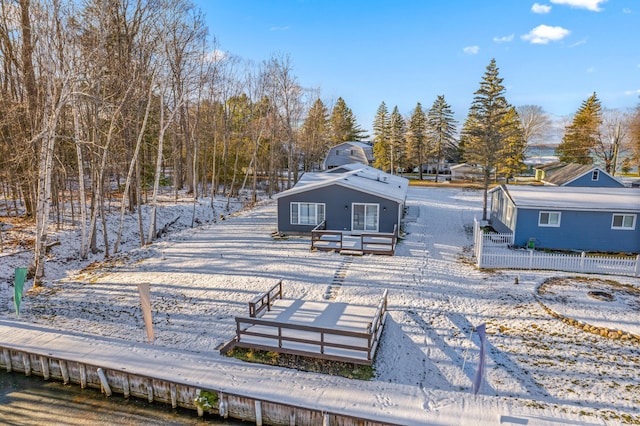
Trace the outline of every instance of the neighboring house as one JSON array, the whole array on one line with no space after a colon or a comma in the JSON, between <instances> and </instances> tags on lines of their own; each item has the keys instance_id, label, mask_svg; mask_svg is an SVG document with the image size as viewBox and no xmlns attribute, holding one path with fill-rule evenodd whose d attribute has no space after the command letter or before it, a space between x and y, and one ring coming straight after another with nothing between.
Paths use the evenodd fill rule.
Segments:
<instances>
[{"instance_id":1,"label":"neighboring house","mask_svg":"<svg viewBox=\"0 0 640 426\"><path fill-rule=\"evenodd\" d=\"M373 164L374 158L372 145L366 142L352 141L346 142L331 147L323 163L323 170L326 170L345 165L354 163L358 163L370 166Z\"/></svg>"},{"instance_id":2,"label":"neighboring house","mask_svg":"<svg viewBox=\"0 0 640 426\"><path fill-rule=\"evenodd\" d=\"M542 167L536 168L536 179L546 185L559 186L588 187L624 187L625 185L612 176L600 167L592 165L584 165L573 163L554 163Z\"/></svg>"},{"instance_id":3,"label":"neighboring house","mask_svg":"<svg viewBox=\"0 0 640 426\"><path fill-rule=\"evenodd\" d=\"M482 170L479 166L462 163L450 167L451 180L481 180L484 176Z\"/></svg>"},{"instance_id":4,"label":"neighboring house","mask_svg":"<svg viewBox=\"0 0 640 426\"><path fill-rule=\"evenodd\" d=\"M599 252L617 252L640 253L640 228L637 222L640 211L640 189L631 188L587 187L567 187L500 185L490 191L491 201L490 224L498 232L512 232L514 246L526 247L531 240L536 248Z\"/></svg>"},{"instance_id":5,"label":"neighboring house","mask_svg":"<svg viewBox=\"0 0 640 426\"><path fill-rule=\"evenodd\" d=\"M278 205L278 231L284 233L308 233L325 220L327 230L345 231L354 234L374 232L392 233L395 226L399 227L403 215L408 184L408 179L388 174L372 167L361 164L349 164L322 172L303 174L294 187L275 195Z\"/></svg>"}]
</instances>

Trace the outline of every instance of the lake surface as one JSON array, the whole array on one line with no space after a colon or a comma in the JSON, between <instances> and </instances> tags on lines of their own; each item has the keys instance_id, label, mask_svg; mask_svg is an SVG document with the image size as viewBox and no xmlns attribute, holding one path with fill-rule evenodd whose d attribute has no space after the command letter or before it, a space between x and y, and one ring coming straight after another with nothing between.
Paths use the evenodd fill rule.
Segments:
<instances>
[{"instance_id":1,"label":"lake surface","mask_svg":"<svg viewBox=\"0 0 640 426\"><path fill-rule=\"evenodd\" d=\"M197 412L180 408L175 411L170 405L159 403L150 404L145 400L134 398L127 399L115 394L108 398L96 389L82 389L77 385L64 385L60 382L43 380L40 376L27 377L20 373L9 373L0 370L0 424L20 426L41 425L163 425L231 425L236 426L252 424L235 420L226 421L214 415L197 418Z\"/></svg>"}]
</instances>

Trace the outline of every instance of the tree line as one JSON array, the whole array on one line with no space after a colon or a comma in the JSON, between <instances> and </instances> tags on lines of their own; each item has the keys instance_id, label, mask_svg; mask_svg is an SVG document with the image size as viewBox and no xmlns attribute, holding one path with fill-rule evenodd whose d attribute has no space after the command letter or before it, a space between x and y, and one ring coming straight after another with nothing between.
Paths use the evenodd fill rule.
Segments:
<instances>
[{"instance_id":1,"label":"tree line","mask_svg":"<svg viewBox=\"0 0 640 426\"><path fill-rule=\"evenodd\" d=\"M342 97L326 104L317 89L301 87L289 55L276 53L258 64L221 51L216 39L209 34L202 13L187 0L83 0L0 0L0 183L2 188L0 216L24 216L36 224L34 259L31 269L36 286L43 276L49 228L71 218L81 229L78 250L81 259L102 250L107 258L119 250L124 215L150 205L149 229L140 229L140 244L150 243L155 236L155 210L161 188L169 188L176 198L183 189L195 199L218 196L234 197L246 189L254 202L260 189L269 195L294 185L300 172L318 170L329 147L341 142L369 139ZM427 161L467 161L484 167L488 181L499 176L514 177L521 168L527 143L544 135L550 122L547 114L536 106L514 108L506 102L496 63L491 61L460 132L443 94L426 111L419 102L406 120L395 107L390 115L382 102L372 127L376 167L394 172L399 167L419 166ZM119 201L120 225L114 236L108 233L105 218L111 198ZM637 117L635 127L620 124L618 134L620 143L638 133ZM601 132L602 148L587 147L591 159L604 155L608 134ZM578 133L592 120L568 125L565 138ZM567 145L566 153L577 153L577 149Z\"/></svg>"}]
</instances>

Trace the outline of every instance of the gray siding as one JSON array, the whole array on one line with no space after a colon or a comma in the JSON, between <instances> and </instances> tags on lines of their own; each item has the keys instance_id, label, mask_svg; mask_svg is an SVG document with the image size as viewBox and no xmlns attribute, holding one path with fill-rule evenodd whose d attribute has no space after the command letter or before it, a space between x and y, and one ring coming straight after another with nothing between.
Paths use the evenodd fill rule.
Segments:
<instances>
[{"instance_id":1,"label":"gray siding","mask_svg":"<svg viewBox=\"0 0 640 426\"><path fill-rule=\"evenodd\" d=\"M278 232L308 233L316 226L304 225L294 225L290 223L290 203L295 202L325 203L326 230L351 231L351 203L366 203L379 204L379 232L392 232L399 219L399 212L402 207L396 202L371 194L354 190L337 185L332 185L278 198Z\"/></svg>"},{"instance_id":2,"label":"gray siding","mask_svg":"<svg viewBox=\"0 0 640 426\"><path fill-rule=\"evenodd\" d=\"M536 238L535 244L537 248L584 251L617 252L640 253L640 228L637 221L635 230L611 230L612 216L615 212L564 211L557 209L546 209L541 211L561 211L560 227L538 227L538 221L540 209L524 209L520 208L517 212L517 230L514 236L514 245L525 246L529 238Z\"/></svg>"}]
</instances>

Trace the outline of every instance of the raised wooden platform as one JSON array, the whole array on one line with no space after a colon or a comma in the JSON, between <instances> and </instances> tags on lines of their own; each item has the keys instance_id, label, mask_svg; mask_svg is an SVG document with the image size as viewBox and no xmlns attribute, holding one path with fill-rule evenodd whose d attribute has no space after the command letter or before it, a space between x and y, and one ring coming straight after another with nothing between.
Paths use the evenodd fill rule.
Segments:
<instances>
[{"instance_id":1,"label":"raised wooden platform","mask_svg":"<svg viewBox=\"0 0 640 426\"><path fill-rule=\"evenodd\" d=\"M345 303L309 301L292 299L275 299L269 296L259 296L250 303L250 314L258 310L251 305L256 300L264 300L268 298L272 301L268 308L262 308L257 312L263 312L262 317L236 317L237 330L235 338L220 351L225 353L234 347L239 347L284 353L359 364L369 365L373 363L386 315L388 290L385 290L377 306L369 306L353 305ZM273 294L275 287L264 294Z\"/></svg>"}]
</instances>

